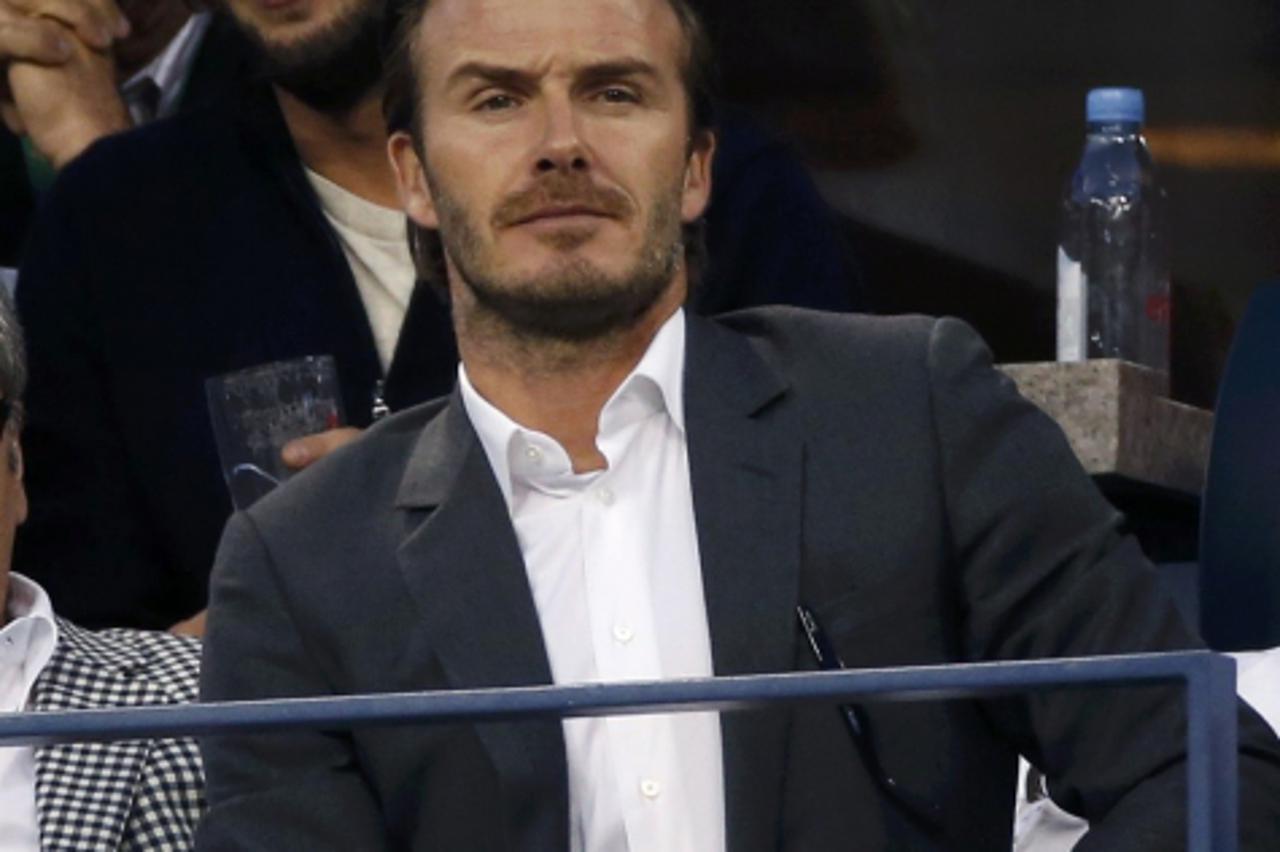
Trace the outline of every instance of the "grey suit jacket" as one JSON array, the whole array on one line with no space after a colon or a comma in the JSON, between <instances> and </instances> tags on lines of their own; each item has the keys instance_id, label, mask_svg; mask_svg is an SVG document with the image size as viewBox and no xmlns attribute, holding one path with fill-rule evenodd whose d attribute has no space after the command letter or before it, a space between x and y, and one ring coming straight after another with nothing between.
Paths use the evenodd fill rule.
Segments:
<instances>
[{"instance_id":1,"label":"grey suit jacket","mask_svg":"<svg viewBox=\"0 0 1280 852\"><path fill-rule=\"evenodd\" d=\"M180 850L190 848L195 827L204 809L204 783L199 752L192 738L157 740L138 740L109 743L79 742L39 748L35 753L36 807L42 850L75 850ZM59 618L59 639L53 655L34 686L29 709L36 711L73 710L171 704L195 700L199 667L199 642L162 633L127 630L87 631Z\"/></svg>"},{"instance_id":2,"label":"grey suit jacket","mask_svg":"<svg viewBox=\"0 0 1280 852\"><path fill-rule=\"evenodd\" d=\"M715 671L722 675L811 669L794 613L798 599L815 609L848 665L863 667L1185 648L1196 641L1161 596L1150 567L1074 459L1058 428L992 369L983 343L959 321L835 316L782 308L688 322L685 399L690 471ZM214 572L202 694L215 699L542 684L552 680L520 552L495 479L456 395L394 417L229 523ZM919 829L879 796L834 708L727 714L723 721L728 846L732 852L845 849L1008 849L1016 755L1020 750L1045 769L1059 801L1095 823L1085 848L1150 850L1181 846L1183 717L1174 689L1061 692L995 701L871 706L874 745L888 774L937 808L939 828ZM211 811L196 841L203 848L567 849L568 815L564 746L558 722L530 722L208 740L205 744ZM1274 738L1243 710L1244 813L1254 848L1265 848L1280 814L1280 758Z\"/></svg>"}]
</instances>

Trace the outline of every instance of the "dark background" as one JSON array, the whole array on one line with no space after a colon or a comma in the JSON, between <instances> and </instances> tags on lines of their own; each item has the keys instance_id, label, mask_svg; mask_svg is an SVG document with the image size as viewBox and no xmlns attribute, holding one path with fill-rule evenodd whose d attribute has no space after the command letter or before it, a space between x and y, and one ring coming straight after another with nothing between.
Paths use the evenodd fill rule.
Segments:
<instances>
[{"instance_id":1,"label":"dark background","mask_svg":"<svg viewBox=\"0 0 1280 852\"><path fill-rule=\"evenodd\" d=\"M882 312L952 313L974 322L1002 361L1051 360L1054 349L1054 262L1059 196L1082 147L1084 93L1096 85L1136 85L1147 93L1148 137L1170 199L1169 236L1175 295L1173 374L1174 396L1211 407L1232 331L1255 284L1280 274L1280 5L1275 0L700 0L720 59L722 93L793 143L838 214L862 270L871 307ZM1217 133L1222 141L1202 143L1206 131Z\"/></svg>"}]
</instances>

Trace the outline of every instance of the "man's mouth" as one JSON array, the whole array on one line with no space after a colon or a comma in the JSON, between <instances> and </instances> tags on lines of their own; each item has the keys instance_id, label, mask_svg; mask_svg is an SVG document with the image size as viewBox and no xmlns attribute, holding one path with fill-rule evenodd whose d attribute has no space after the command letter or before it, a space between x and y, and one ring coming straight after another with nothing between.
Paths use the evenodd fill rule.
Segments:
<instances>
[{"instance_id":1,"label":"man's mouth","mask_svg":"<svg viewBox=\"0 0 1280 852\"><path fill-rule=\"evenodd\" d=\"M612 218L611 214L597 207L581 204L570 204L568 205L551 205L539 208L517 217L511 222L511 226L517 226L544 222L548 223L567 222L571 220Z\"/></svg>"}]
</instances>

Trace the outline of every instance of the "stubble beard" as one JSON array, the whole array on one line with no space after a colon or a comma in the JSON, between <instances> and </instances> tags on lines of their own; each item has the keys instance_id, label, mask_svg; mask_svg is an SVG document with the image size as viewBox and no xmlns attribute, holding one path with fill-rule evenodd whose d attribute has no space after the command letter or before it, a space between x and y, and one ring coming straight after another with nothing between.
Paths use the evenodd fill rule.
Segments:
<instances>
[{"instance_id":1,"label":"stubble beard","mask_svg":"<svg viewBox=\"0 0 1280 852\"><path fill-rule=\"evenodd\" d=\"M644 242L630 268L612 275L572 252L592 236L589 230L566 229L545 238L545 243L561 254L549 267L525 276L505 275L496 269L493 254L463 206L432 180L431 189L440 223L440 236L446 253L456 269L477 310L499 323L506 332L526 343L542 342L580 344L600 340L636 324L670 288L683 257L678 195L666 195L653 206L646 225Z\"/></svg>"},{"instance_id":2,"label":"stubble beard","mask_svg":"<svg viewBox=\"0 0 1280 852\"><path fill-rule=\"evenodd\" d=\"M380 79L383 65L381 38L388 0L360 0L315 32L301 39L286 43L273 42L247 22L235 19L238 27L254 47L266 79L317 111L330 114L344 114L374 90Z\"/></svg>"}]
</instances>

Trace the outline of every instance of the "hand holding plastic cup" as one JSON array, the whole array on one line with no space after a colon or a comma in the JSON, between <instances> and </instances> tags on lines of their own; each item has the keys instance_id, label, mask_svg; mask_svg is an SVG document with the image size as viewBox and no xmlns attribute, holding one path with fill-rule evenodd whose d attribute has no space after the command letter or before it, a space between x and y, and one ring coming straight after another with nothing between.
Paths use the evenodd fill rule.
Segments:
<instances>
[{"instance_id":1,"label":"hand holding plastic cup","mask_svg":"<svg viewBox=\"0 0 1280 852\"><path fill-rule=\"evenodd\" d=\"M285 444L296 438L329 430L343 425L344 419L335 363L331 356L323 355L270 363L206 380L206 394L222 468L234 506L241 510L247 508L291 475L293 471L282 461L281 450Z\"/></svg>"}]
</instances>

